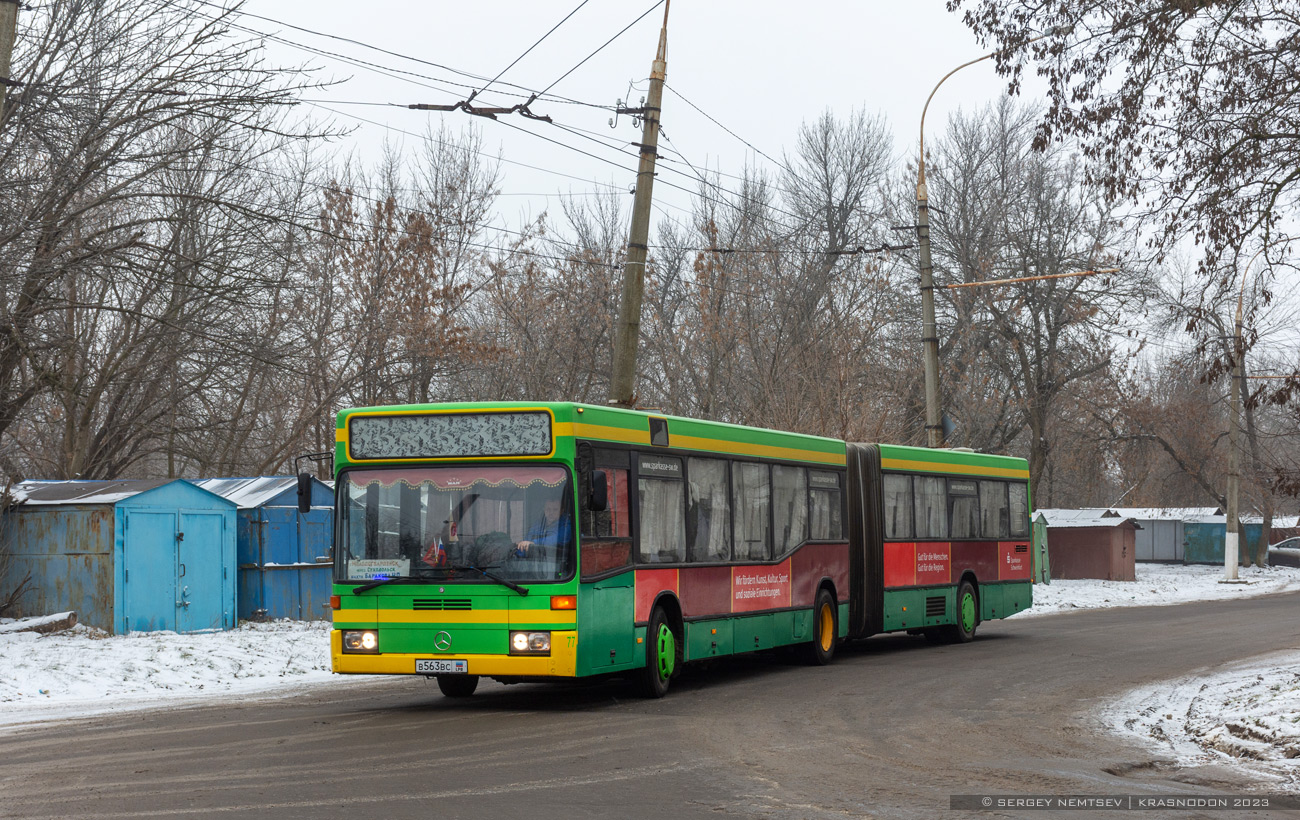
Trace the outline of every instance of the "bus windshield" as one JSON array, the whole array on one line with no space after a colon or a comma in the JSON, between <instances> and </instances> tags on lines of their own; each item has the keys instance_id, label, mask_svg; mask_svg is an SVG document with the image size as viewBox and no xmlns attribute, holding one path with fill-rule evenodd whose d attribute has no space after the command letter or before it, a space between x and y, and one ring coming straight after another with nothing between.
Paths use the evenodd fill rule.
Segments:
<instances>
[{"instance_id":1,"label":"bus windshield","mask_svg":"<svg viewBox=\"0 0 1300 820\"><path fill-rule=\"evenodd\" d=\"M573 572L575 549L572 521L572 496L568 471L554 465L470 466L349 470L339 477L340 530L335 569L336 581L365 583L386 579L419 579L492 583L473 567L512 581L544 582L567 579Z\"/></svg>"}]
</instances>

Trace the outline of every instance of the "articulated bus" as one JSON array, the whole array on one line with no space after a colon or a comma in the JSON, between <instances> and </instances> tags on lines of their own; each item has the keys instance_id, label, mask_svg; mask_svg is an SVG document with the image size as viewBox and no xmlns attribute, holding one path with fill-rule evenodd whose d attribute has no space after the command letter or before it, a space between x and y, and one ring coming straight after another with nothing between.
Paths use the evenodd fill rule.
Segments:
<instances>
[{"instance_id":1,"label":"articulated bus","mask_svg":"<svg viewBox=\"0 0 1300 820\"><path fill-rule=\"evenodd\" d=\"M508 683L619 674L636 678L645 695L661 698L684 663L790 645L816 665L830 662L838 641L906 630L938 641L969 642L981 621L1012 615L1032 605L1028 469L1023 459L954 450L867 444L614 408L568 403L459 403L343 410L337 418L332 668L339 673L433 676L445 696L469 697L484 676Z\"/></svg>"}]
</instances>

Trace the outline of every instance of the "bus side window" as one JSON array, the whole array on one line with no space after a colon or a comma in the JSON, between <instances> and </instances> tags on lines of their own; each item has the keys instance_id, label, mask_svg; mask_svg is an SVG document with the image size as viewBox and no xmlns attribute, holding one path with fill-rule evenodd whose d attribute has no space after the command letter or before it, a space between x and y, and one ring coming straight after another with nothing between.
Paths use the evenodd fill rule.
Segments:
<instances>
[{"instance_id":1,"label":"bus side window","mask_svg":"<svg viewBox=\"0 0 1300 820\"><path fill-rule=\"evenodd\" d=\"M1013 482L1009 484L1009 518L1010 536L1019 538L1028 537L1030 532L1028 501L1028 484Z\"/></svg>"},{"instance_id":2,"label":"bus side window","mask_svg":"<svg viewBox=\"0 0 1300 820\"><path fill-rule=\"evenodd\" d=\"M920 539L945 540L948 536L946 502L947 491L945 479L940 477L914 476L914 486L916 537Z\"/></svg>"},{"instance_id":3,"label":"bus side window","mask_svg":"<svg viewBox=\"0 0 1300 820\"><path fill-rule=\"evenodd\" d=\"M964 479L948 479L949 532L952 539L978 537L980 521L979 512L979 495L976 481Z\"/></svg>"},{"instance_id":4,"label":"bus side window","mask_svg":"<svg viewBox=\"0 0 1300 820\"><path fill-rule=\"evenodd\" d=\"M583 577L600 575L632 564L632 547L630 509L630 495L631 457L628 451L597 448L589 451L589 458L584 458L579 470L600 470L605 473L607 485L607 505L604 511L590 511L586 491L580 492L580 570Z\"/></svg>"},{"instance_id":5,"label":"bus side window","mask_svg":"<svg viewBox=\"0 0 1300 820\"><path fill-rule=\"evenodd\" d=\"M688 560L694 562L725 562L731 559L730 506L727 461L722 459L702 458L687 458L687 503L686 526Z\"/></svg>"},{"instance_id":6,"label":"bus side window","mask_svg":"<svg viewBox=\"0 0 1300 820\"><path fill-rule=\"evenodd\" d=\"M815 540L836 540L843 537L842 516L842 498L839 474L829 471L810 470L808 475L810 491L810 539Z\"/></svg>"},{"instance_id":7,"label":"bus side window","mask_svg":"<svg viewBox=\"0 0 1300 820\"><path fill-rule=\"evenodd\" d=\"M884 475L883 482L885 529L885 538L892 540L907 540L913 537L913 525L912 477L905 475Z\"/></svg>"},{"instance_id":8,"label":"bus side window","mask_svg":"<svg viewBox=\"0 0 1300 820\"><path fill-rule=\"evenodd\" d=\"M774 501L774 517L775 555L781 555L792 550L807 540L808 506L807 480L804 468L781 465L773 465L772 478Z\"/></svg>"},{"instance_id":9,"label":"bus side window","mask_svg":"<svg viewBox=\"0 0 1300 820\"><path fill-rule=\"evenodd\" d=\"M638 489L639 557L642 562L659 563L683 562L686 557L684 483L682 479L682 460L678 458L642 452L638 457Z\"/></svg>"},{"instance_id":10,"label":"bus side window","mask_svg":"<svg viewBox=\"0 0 1300 820\"><path fill-rule=\"evenodd\" d=\"M608 538L629 538L631 533L628 502L629 470L603 467L607 483L607 505L604 511L593 511L587 508L587 499L585 495L580 499L582 505L580 534L585 537Z\"/></svg>"},{"instance_id":11,"label":"bus side window","mask_svg":"<svg viewBox=\"0 0 1300 820\"><path fill-rule=\"evenodd\" d=\"M986 538L1004 539L1009 537L1009 528L1007 486L1005 482L992 480L980 480L979 485L979 492L981 516L981 535Z\"/></svg>"},{"instance_id":12,"label":"bus side window","mask_svg":"<svg viewBox=\"0 0 1300 820\"><path fill-rule=\"evenodd\" d=\"M733 500L735 541L733 554L736 560L765 560L771 557L770 519L771 490L768 467L764 464L737 462L733 464Z\"/></svg>"}]
</instances>

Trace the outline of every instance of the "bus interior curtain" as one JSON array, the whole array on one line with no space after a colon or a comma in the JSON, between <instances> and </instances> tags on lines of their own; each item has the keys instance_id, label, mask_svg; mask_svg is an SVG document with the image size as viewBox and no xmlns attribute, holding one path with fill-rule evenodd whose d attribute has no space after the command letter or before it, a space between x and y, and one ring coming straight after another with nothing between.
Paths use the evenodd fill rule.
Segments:
<instances>
[{"instance_id":1,"label":"bus interior curtain","mask_svg":"<svg viewBox=\"0 0 1300 820\"><path fill-rule=\"evenodd\" d=\"M848 479L847 485L848 527L850 550L850 613L849 636L865 637L881 631L883 627L883 529L881 497L881 459L878 445L846 443Z\"/></svg>"}]
</instances>

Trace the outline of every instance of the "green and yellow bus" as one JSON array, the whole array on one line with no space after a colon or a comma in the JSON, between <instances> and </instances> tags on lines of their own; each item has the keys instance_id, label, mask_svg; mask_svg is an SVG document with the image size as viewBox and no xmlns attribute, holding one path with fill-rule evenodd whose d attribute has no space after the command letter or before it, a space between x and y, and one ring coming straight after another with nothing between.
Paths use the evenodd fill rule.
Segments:
<instances>
[{"instance_id":1,"label":"green and yellow bus","mask_svg":"<svg viewBox=\"0 0 1300 820\"><path fill-rule=\"evenodd\" d=\"M332 667L338 673L434 676L444 695L472 695L481 676L514 683L616 674L635 676L645 694L659 698L683 663L797 644L811 663L828 663L839 640L907 630L939 641L969 641L980 622L1017 613L1032 605L1028 469L1023 459L961 451L859 443L643 412L571 403L500 402L344 409L337 418Z\"/></svg>"}]
</instances>

